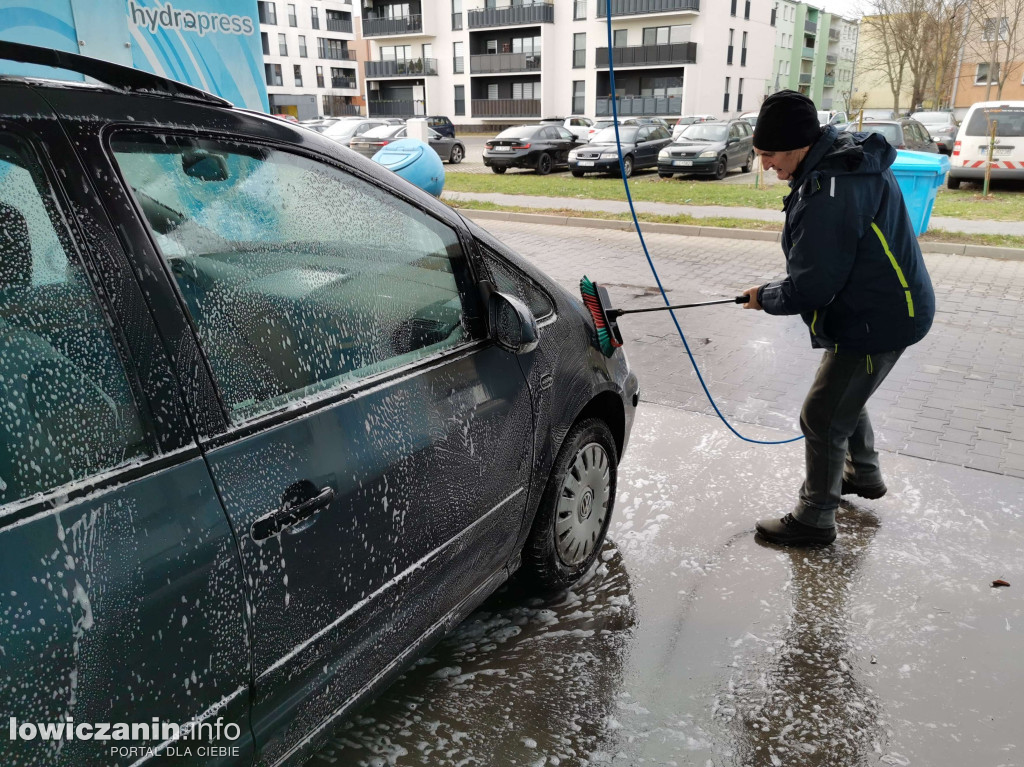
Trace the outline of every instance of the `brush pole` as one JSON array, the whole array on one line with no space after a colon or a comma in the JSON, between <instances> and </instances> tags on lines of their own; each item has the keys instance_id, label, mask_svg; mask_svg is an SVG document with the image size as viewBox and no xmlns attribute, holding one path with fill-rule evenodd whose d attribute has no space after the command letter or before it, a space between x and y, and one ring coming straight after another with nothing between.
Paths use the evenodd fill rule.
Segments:
<instances>
[{"instance_id":1,"label":"brush pole","mask_svg":"<svg viewBox=\"0 0 1024 767\"><path fill-rule=\"evenodd\" d=\"M744 295L729 299L725 299L705 302L665 306L637 309L609 309L607 313L609 317L616 318L623 315L630 314L672 310L724 304L741 304L749 302L749 296Z\"/></svg>"}]
</instances>

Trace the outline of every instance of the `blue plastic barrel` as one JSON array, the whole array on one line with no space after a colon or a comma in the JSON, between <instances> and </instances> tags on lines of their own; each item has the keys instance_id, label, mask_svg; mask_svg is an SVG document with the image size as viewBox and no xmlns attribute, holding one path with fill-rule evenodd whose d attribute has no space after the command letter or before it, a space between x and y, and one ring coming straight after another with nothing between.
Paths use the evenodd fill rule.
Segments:
<instances>
[{"instance_id":1,"label":"blue plastic barrel","mask_svg":"<svg viewBox=\"0 0 1024 767\"><path fill-rule=\"evenodd\" d=\"M443 190L445 179L445 171L440 157L429 145L416 139L406 138L389 143L373 156L374 161L438 198Z\"/></svg>"},{"instance_id":2,"label":"blue plastic barrel","mask_svg":"<svg viewBox=\"0 0 1024 767\"><path fill-rule=\"evenodd\" d=\"M942 186L950 165L949 159L946 155L901 150L897 150L897 158L891 167L902 192L916 235L922 235L927 229L938 188Z\"/></svg>"}]
</instances>

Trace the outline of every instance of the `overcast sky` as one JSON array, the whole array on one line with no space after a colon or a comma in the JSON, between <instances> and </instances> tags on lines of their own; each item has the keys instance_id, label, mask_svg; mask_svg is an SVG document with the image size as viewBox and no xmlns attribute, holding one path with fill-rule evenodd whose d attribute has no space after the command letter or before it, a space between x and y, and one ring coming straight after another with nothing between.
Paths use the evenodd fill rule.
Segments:
<instances>
[{"instance_id":1,"label":"overcast sky","mask_svg":"<svg viewBox=\"0 0 1024 767\"><path fill-rule=\"evenodd\" d=\"M855 19L870 11L870 3L866 0L809 0L810 5L824 8L827 12L837 14L846 18Z\"/></svg>"}]
</instances>

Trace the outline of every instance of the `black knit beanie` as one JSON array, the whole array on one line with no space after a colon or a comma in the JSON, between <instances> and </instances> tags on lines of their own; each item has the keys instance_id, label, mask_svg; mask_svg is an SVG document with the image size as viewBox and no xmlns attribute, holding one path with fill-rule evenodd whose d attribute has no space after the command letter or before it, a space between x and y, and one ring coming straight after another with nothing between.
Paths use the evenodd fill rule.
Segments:
<instances>
[{"instance_id":1,"label":"black knit beanie","mask_svg":"<svg viewBox=\"0 0 1024 767\"><path fill-rule=\"evenodd\" d=\"M813 145L821 133L815 105L809 98L795 91L789 90L782 90L771 95L763 102L757 117L753 138L753 145L762 151L786 151Z\"/></svg>"}]
</instances>

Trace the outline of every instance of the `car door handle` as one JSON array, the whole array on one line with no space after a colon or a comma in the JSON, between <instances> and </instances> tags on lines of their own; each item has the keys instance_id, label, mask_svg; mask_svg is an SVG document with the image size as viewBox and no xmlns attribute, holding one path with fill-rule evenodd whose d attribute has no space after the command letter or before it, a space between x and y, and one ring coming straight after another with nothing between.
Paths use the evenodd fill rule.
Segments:
<instances>
[{"instance_id":1,"label":"car door handle","mask_svg":"<svg viewBox=\"0 0 1024 767\"><path fill-rule=\"evenodd\" d=\"M250 535L253 540L259 542L274 536L307 520L330 505L336 496L333 487L326 486L313 497L298 503L292 503L285 500L281 507L259 518L252 523L250 530ZM286 491L285 498L290 494ZM304 483L308 486L313 483Z\"/></svg>"}]
</instances>

